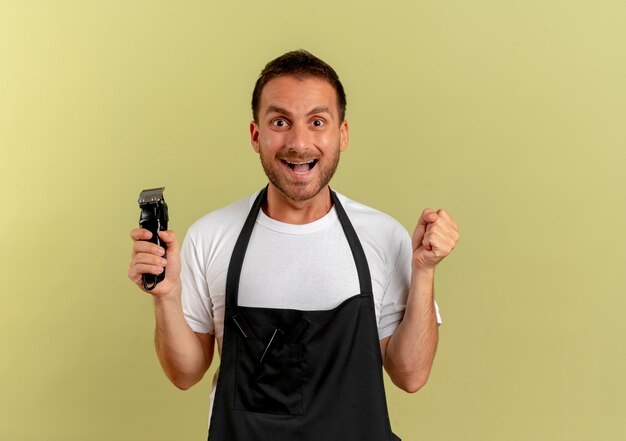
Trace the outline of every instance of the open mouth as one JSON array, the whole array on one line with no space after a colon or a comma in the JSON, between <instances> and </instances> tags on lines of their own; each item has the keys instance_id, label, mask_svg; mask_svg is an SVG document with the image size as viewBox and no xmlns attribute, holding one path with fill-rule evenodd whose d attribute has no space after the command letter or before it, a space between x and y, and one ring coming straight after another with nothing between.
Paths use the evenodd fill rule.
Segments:
<instances>
[{"instance_id":1,"label":"open mouth","mask_svg":"<svg viewBox=\"0 0 626 441\"><path fill-rule=\"evenodd\" d=\"M281 161L285 164L293 171L297 174L305 174L311 171L316 165L318 161L316 158L312 160L299 162L295 162L283 160Z\"/></svg>"}]
</instances>

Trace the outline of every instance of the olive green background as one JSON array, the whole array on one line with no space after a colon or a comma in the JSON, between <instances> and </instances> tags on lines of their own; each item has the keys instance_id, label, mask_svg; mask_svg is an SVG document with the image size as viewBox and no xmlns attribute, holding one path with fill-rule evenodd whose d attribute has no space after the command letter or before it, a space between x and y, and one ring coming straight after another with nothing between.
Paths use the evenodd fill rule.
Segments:
<instances>
[{"instance_id":1,"label":"olive green background","mask_svg":"<svg viewBox=\"0 0 626 441\"><path fill-rule=\"evenodd\" d=\"M131 244L127 233L139 220L136 199L141 189L165 185L172 226L181 236L197 217L259 189L266 181L248 139L249 101L253 84L264 63L290 49L307 48L337 69L347 90L351 140L332 185L345 194L393 215L411 231L423 207L447 208L460 224L463 240L438 271L437 296L444 318L439 349L429 384L412 396L389 387L388 398L394 430L405 440L613 440L626 438L624 314L626 115L626 4L623 0L427 1L346 2L321 0L314 2L15 1L1 0L0 13L0 440L200 440L206 437L209 376L189 392L180 392L163 376L153 350L152 300L126 280Z\"/></svg>"}]
</instances>

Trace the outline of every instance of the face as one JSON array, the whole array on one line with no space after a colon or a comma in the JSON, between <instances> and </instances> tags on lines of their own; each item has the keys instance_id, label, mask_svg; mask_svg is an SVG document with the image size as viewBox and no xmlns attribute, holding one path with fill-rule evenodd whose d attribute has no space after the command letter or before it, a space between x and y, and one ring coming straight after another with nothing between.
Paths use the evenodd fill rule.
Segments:
<instances>
[{"instance_id":1,"label":"face","mask_svg":"<svg viewBox=\"0 0 626 441\"><path fill-rule=\"evenodd\" d=\"M341 152L347 148L348 140L348 126L346 121L339 122L338 115L336 93L333 87L326 81L313 77L298 78L290 76L281 76L269 81L262 90L258 112L258 122L252 122L250 126L252 147L260 156L261 162L271 185L291 201L305 201L314 197L328 184L336 169Z\"/></svg>"}]
</instances>

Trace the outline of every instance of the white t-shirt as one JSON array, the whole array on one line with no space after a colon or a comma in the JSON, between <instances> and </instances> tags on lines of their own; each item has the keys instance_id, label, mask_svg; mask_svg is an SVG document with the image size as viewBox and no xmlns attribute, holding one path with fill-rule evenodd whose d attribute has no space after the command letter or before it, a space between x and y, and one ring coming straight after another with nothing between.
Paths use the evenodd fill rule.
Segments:
<instances>
[{"instance_id":1,"label":"white t-shirt","mask_svg":"<svg viewBox=\"0 0 626 441\"><path fill-rule=\"evenodd\" d=\"M334 308L350 297L360 292L357 269L351 252L334 207L325 216L309 224L297 225L283 223L270 218L261 210L250 240L242 269L239 288L239 306L309 310L325 310ZM185 238L182 249L182 302L186 320L195 332L215 334L220 348L224 329L225 292L227 271L234 246L257 193L205 216L191 226ZM376 316L380 339L390 336L402 319L410 282L412 249L410 237L404 227L388 215L337 194L354 227L365 252L371 274ZM441 323L436 303L437 321Z\"/></svg>"}]
</instances>

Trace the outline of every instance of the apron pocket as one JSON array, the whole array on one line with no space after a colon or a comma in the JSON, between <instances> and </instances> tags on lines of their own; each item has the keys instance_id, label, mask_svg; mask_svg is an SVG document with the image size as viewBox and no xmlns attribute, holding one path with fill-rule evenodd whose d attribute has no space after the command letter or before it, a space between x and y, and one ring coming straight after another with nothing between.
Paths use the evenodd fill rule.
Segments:
<instances>
[{"instance_id":1,"label":"apron pocket","mask_svg":"<svg viewBox=\"0 0 626 441\"><path fill-rule=\"evenodd\" d=\"M263 364L258 361L266 346L267 345L257 340L247 339L243 341L241 337L237 337L237 356L235 380L236 388L234 409L254 412L287 415L303 415L301 344L279 344L271 349L263 359Z\"/></svg>"}]
</instances>

